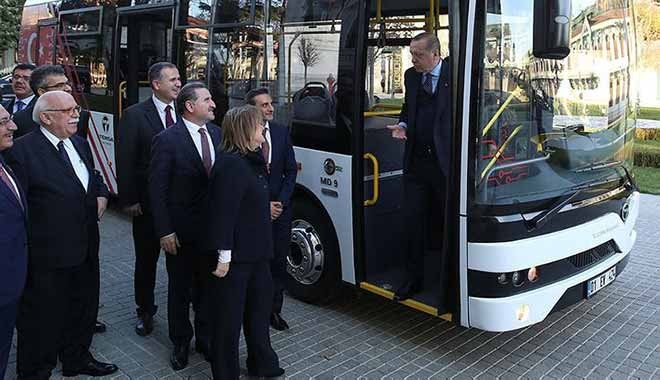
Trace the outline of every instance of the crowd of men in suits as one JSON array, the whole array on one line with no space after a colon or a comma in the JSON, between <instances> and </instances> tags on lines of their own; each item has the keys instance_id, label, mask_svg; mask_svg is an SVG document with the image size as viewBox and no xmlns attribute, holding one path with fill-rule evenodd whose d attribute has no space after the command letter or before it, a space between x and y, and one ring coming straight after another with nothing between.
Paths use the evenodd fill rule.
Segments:
<instances>
[{"instance_id":1,"label":"crowd of men in suits","mask_svg":"<svg viewBox=\"0 0 660 380\"><path fill-rule=\"evenodd\" d=\"M86 140L90 113L82 109L72 95L72 87L62 67L54 65L17 65L13 72L12 84L16 98L0 108L0 283L0 379L4 376L15 325L18 333L17 369L18 379L47 379L60 360L64 376L86 375L101 376L112 374L119 369L114 364L97 361L89 351L94 332L102 332L106 326L97 321L99 302L99 222L107 206L109 193L101 175L94 168L91 149ZM172 63L162 62L152 65L148 74L153 94L147 99L124 110L118 126L116 144L118 199L121 209L132 217L135 258L134 288L137 318L134 332L142 337L152 333L157 306L154 295L157 263L161 250L165 252L168 281L167 311L169 336L173 346L170 362L175 371L186 367L193 336L196 350L212 362L215 352L234 352L212 342L214 334L211 317L217 292L213 279L226 276L230 262L242 263L240 258L206 238L209 234L209 187L222 136L221 128L213 124L215 105L208 90L203 84L194 82L182 87L178 69ZM297 170L293 149L287 127L273 122L272 100L266 88L259 88L246 93L246 102L259 109L264 122L263 143L257 150L263 163L270 204L269 236L273 236L270 267L273 283L259 290L259 297L272 305L266 318L275 330L289 329L281 314L286 261L292 215L291 201ZM276 360L273 368L255 368L257 375L281 375ZM194 312L194 325L190 323L189 309L192 302ZM258 360L260 353L252 353L252 361Z\"/></svg>"}]
</instances>

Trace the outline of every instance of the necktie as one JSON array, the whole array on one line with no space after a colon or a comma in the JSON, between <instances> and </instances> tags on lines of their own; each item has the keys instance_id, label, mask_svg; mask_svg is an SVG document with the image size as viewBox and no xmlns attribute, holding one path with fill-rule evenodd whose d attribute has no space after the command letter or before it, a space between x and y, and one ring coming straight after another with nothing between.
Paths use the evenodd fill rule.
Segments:
<instances>
[{"instance_id":1,"label":"necktie","mask_svg":"<svg viewBox=\"0 0 660 380\"><path fill-rule=\"evenodd\" d=\"M425 76L424 80L423 85L424 90L429 94L433 94L433 89L432 74L430 73L426 73Z\"/></svg>"},{"instance_id":2,"label":"necktie","mask_svg":"<svg viewBox=\"0 0 660 380\"><path fill-rule=\"evenodd\" d=\"M267 139L266 138L266 133L268 132L268 128L264 128L264 142L262 145L262 152L268 169L270 162L269 164L269 159L270 145Z\"/></svg>"},{"instance_id":3,"label":"necktie","mask_svg":"<svg viewBox=\"0 0 660 380\"><path fill-rule=\"evenodd\" d=\"M165 108L165 120L166 128L168 128L174 124L174 119L173 119L171 111L172 111L172 107L169 105L168 104Z\"/></svg>"},{"instance_id":4,"label":"necktie","mask_svg":"<svg viewBox=\"0 0 660 380\"><path fill-rule=\"evenodd\" d=\"M210 149L207 137L205 128L201 128L197 130L200 134L201 140L202 153L202 157L203 165L206 171L207 175L209 175L212 167Z\"/></svg>"},{"instance_id":5,"label":"necktie","mask_svg":"<svg viewBox=\"0 0 660 380\"><path fill-rule=\"evenodd\" d=\"M63 141L60 141L57 145L58 150L61 158L70 171L75 175L75 171L73 167L67 152L66 152ZM77 174L76 177L77 179Z\"/></svg>"},{"instance_id":6,"label":"necktie","mask_svg":"<svg viewBox=\"0 0 660 380\"><path fill-rule=\"evenodd\" d=\"M0 178L7 186L12 192L21 206L22 208L22 203L20 202L20 198L17 192L17 190L14 186L9 178L7 173L2 164L0 164Z\"/></svg>"},{"instance_id":7,"label":"necktie","mask_svg":"<svg viewBox=\"0 0 660 380\"><path fill-rule=\"evenodd\" d=\"M16 112L21 111L25 106L25 102L24 104L21 100L17 100L16 105Z\"/></svg>"}]
</instances>

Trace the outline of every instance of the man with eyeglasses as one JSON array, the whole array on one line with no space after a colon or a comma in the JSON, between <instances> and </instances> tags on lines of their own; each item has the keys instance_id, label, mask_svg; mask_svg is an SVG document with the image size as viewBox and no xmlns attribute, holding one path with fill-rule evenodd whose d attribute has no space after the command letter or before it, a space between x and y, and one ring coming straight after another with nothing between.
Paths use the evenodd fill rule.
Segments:
<instances>
[{"instance_id":1,"label":"man with eyeglasses","mask_svg":"<svg viewBox=\"0 0 660 380\"><path fill-rule=\"evenodd\" d=\"M89 351L98 310L99 284L99 221L106 210L109 193L101 175L94 167L92 153L87 141L76 135L80 109L71 95L63 91L50 91L40 96L34 105L33 118L41 127L19 139L5 156L24 190L30 217L27 224L29 233L28 267L28 280L21 300L17 319L18 339L17 370L19 379L48 379L58 360L62 363L62 375L66 377L79 375L106 376L118 371L114 364L98 362Z\"/></svg>"},{"instance_id":2,"label":"man with eyeglasses","mask_svg":"<svg viewBox=\"0 0 660 380\"><path fill-rule=\"evenodd\" d=\"M72 86L62 66L56 65L43 65L33 70L29 82L32 91L37 98L50 91L63 91L68 93L72 93ZM27 134L32 131L39 129L39 125L32 119L32 115L35 101L20 111L14 114L14 121L18 128L14 135L15 139ZM83 138L87 138L89 119L90 116L88 111L82 111L79 119L78 128L76 134Z\"/></svg>"},{"instance_id":3,"label":"man with eyeglasses","mask_svg":"<svg viewBox=\"0 0 660 380\"><path fill-rule=\"evenodd\" d=\"M11 116L25 108L31 107L36 99L34 94L29 84L32 72L36 67L31 64L19 64L12 70L12 80L11 85L15 98L13 98L4 104L5 109Z\"/></svg>"},{"instance_id":4,"label":"man with eyeglasses","mask_svg":"<svg viewBox=\"0 0 660 380\"><path fill-rule=\"evenodd\" d=\"M19 302L25 283L27 271L27 250L26 211L25 194L22 190L14 173L5 162L0 154L0 313L0 379L4 379L8 357L10 352ZM17 129L5 107L0 106L0 153L10 148L13 144L13 133Z\"/></svg>"}]
</instances>

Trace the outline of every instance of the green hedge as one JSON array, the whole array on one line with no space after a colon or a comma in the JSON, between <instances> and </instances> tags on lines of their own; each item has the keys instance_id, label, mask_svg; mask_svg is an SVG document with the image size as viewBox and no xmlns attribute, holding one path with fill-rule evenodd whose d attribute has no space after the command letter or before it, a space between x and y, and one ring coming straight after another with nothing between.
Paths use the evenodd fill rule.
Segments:
<instances>
[{"instance_id":1,"label":"green hedge","mask_svg":"<svg viewBox=\"0 0 660 380\"><path fill-rule=\"evenodd\" d=\"M643 151L645 150L637 151L637 149L634 153L634 165L636 166L645 167L660 168L660 154L656 152L652 151Z\"/></svg>"}]
</instances>

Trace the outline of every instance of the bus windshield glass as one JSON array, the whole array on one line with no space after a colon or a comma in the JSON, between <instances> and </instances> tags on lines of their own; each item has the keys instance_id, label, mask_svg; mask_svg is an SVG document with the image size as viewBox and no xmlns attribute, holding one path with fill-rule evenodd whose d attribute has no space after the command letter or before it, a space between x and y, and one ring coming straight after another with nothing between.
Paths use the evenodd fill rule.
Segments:
<instances>
[{"instance_id":1,"label":"bus windshield glass","mask_svg":"<svg viewBox=\"0 0 660 380\"><path fill-rule=\"evenodd\" d=\"M603 163L619 162L623 165L631 165L635 120L636 93L631 76L635 60L634 18L627 0L588 0L572 1L569 29L570 39L570 54L564 59L537 58L532 54L533 40L534 6L542 6L545 2L525 0L485 0L480 67L475 172L475 200L477 205L512 205L557 197L582 184L622 175L620 166Z\"/></svg>"}]
</instances>

